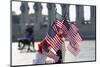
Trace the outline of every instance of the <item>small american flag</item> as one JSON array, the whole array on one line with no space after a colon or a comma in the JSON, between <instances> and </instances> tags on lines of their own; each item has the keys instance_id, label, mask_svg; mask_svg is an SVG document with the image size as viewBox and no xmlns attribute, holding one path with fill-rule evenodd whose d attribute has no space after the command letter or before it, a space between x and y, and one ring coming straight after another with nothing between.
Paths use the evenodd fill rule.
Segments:
<instances>
[{"instance_id":1,"label":"small american flag","mask_svg":"<svg viewBox=\"0 0 100 67\"><path fill-rule=\"evenodd\" d=\"M69 41L69 45L67 47L70 52L74 55L76 56L79 52L80 51L79 48L79 43L82 39L78 31L78 28L73 24L69 24L68 21L66 22L63 21L65 20L61 21L57 20L56 25L57 27L63 30L63 35L65 39Z\"/></svg>"},{"instance_id":2,"label":"small american flag","mask_svg":"<svg viewBox=\"0 0 100 67\"><path fill-rule=\"evenodd\" d=\"M61 38L57 35L57 31L54 30L53 26L50 26L49 30L46 37L45 38L52 48L56 51L59 51L57 50L61 49L61 45L63 42L62 38Z\"/></svg>"},{"instance_id":3,"label":"small american flag","mask_svg":"<svg viewBox=\"0 0 100 67\"><path fill-rule=\"evenodd\" d=\"M69 30L66 38L69 40L69 45L67 47L70 52L74 55L76 56L79 52L80 51L79 47L79 43L82 39L78 31L78 28L73 24L71 24L71 26Z\"/></svg>"}]
</instances>

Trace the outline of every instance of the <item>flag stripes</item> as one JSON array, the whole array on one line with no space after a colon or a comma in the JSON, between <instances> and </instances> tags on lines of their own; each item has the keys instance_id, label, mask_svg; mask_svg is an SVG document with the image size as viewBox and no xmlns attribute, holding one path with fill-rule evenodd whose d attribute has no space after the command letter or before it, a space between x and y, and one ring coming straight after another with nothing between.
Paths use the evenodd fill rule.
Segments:
<instances>
[{"instance_id":1,"label":"flag stripes","mask_svg":"<svg viewBox=\"0 0 100 67\"><path fill-rule=\"evenodd\" d=\"M46 38L45 38L47 41L56 52L57 50L61 49L61 45L63 42L64 41L60 38L59 38L57 34L52 38L47 34Z\"/></svg>"},{"instance_id":2,"label":"flag stripes","mask_svg":"<svg viewBox=\"0 0 100 67\"><path fill-rule=\"evenodd\" d=\"M77 55L79 53L79 47L78 43L82 40L78 32L78 28L73 24L70 24L70 26L69 31L66 26L69 26L67 24L63 22L57 21L56 23L56 27L57 25L61 30L62 28L64 35L63 33L64 38L68 40L69 42L69 43L68 47L67 47L70 52L74 55ZM78 51L76 51L77 49ZM76 50L75 51L75 49L76 49Z\"/></svg>"},{"instance_id":3,"label":"flag stripes","mask_svg":"<svg viewBox=\"0 0 100 67\"><path fill-rule=\"evenodd\" d=\"M61 49L61 45L65 42L61 39L63 38L60 38L57 34L57 32L61 32L60 31L64 33L61 35L65 36L63 37L69 41L69 45L67 47L70 52L74 55L76 56L79 52L80 51L79 48L79 43L82 39L78 31L78 28L73 24L69 24L68 22L64 22L64 20L61 21L57 20L50 26L50 28L45 38L45 39L56 52L60 49ZM68 27L67 26L69 26L69 30Z\"/></svg>"},{"instance_id":4,"label":"flag stripes","mask_svg":"<svg viewBox=\"0 0 100 67\"><path fill-rule=\"evenodd\" d=\"M43 49L42 48L42 53L47 56L54 59L56 63L59 59L59 57L51 51L47 52Z\"/></svg>"},{"instance_id":5,"label":"flag stripes","mask_svg":"<svg viewBox=\"0 0 100 67\"><path fill-rule=\"evenodd\" d=\"M71 26L68 32L67 38L70 43L69 43L68 47L67 47L70 52L74 55L76 56L79 52L80 51L79 46L79 42L82 40L80 36L76 27L77 26L72 25Z\"/></svg>"},{"instance_id":6,"label":"flag stripes","mask_svg":"<svg viewBox=\"0 0 100 67\"><path fill-rule=\"evenodd\" d=\"M67 48L69 51L70 52L75 56L77 56L80 51L79 46L77 46L77 48L73 46L73 48L71 43L70 43L67 47Z\"/></svg>"}]
</instances>

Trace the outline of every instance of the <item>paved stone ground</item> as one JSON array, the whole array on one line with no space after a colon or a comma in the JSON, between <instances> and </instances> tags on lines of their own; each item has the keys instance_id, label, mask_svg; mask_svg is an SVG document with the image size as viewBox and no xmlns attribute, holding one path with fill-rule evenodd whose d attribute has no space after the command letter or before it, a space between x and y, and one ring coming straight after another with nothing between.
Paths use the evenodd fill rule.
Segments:
<instances>
[{"instance_id":1,"label":"paved stone ground","mask_svg":"<svg viewBox=\"0 0 100 67\"><path fill-rule=\"evenodd\" d=\"M95 40L84 40L86 41L82 41L80 47L81 50L78 56L76 57L73 56L70 52L66 51L65 56L65 60L64 58L63 62L70 62L83 61L90 61L95 60ZM27 53L26 50L20 51L18 49L18 45L15 41L13 44L12 42L12 65L29 65L33 63L33 58L35 57L36 53L37 52L31 52ZM35 42L35 47L36 51L38 48L37 47L37 43L39 42ZM64 47L66 47L68 42L67 41L65 42L66 46ZM47 58L47 60L49 59L51 58ZM27 46L26 47L27 49Z\"/></svg>"}]
</instances>

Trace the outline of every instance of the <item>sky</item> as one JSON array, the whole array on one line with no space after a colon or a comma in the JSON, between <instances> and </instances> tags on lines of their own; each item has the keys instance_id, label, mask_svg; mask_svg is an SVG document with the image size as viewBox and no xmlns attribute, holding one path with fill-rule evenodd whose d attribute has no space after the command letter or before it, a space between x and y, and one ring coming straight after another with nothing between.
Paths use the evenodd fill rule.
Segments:
<instances>
[{"instance_id":1,"label":"sky","mask_svg":"<svg viewBox=\"0 0 100 67\"><path fill-rule=\"evenodd\" d=\"M15 11L17 15L21 14L20 8L21 4L21 2L16 1L18 2L14 1L12 3L12 11ZM70 19L71 21L75 21L76 14L76 10L75 5L70 5L70 9L69 7L70 13L69 11ZM85 20L89 20L90 18L90 7L88 6L84 6L84 16ZM48 15L48 11L47 8L46 3L42 3L42 8L43 6L42 13L44 15ZM34 13L34 11L33 7L34 3L32 2L30 2L28 3L29 7L29 14L32 13ZM59 4L56 4L56 8L58 13L61 14L62 14L61 7Z\"/></svg>"}]
</instances>

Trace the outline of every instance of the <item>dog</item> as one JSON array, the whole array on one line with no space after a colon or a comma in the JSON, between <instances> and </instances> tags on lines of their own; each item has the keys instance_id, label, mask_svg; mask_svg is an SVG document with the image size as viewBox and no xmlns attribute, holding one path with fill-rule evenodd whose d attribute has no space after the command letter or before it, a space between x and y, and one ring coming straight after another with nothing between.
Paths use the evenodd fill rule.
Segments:
<instances>
[{"instance_id":1,"label":"dog","mask_svg":"<svg viewBox=\"0 0 100 67\"><path fill-rule=\"evenodd\" d=\"M27 51L27 52L32 51L30 48L31 44L33 47L34 43L34 40L32 39L33 40L23 39L18 39L18 49L21 50L25 49L25 46L28 46ZM23 46L20 45L23 44Z\"/></svg>"}]
</instances>

